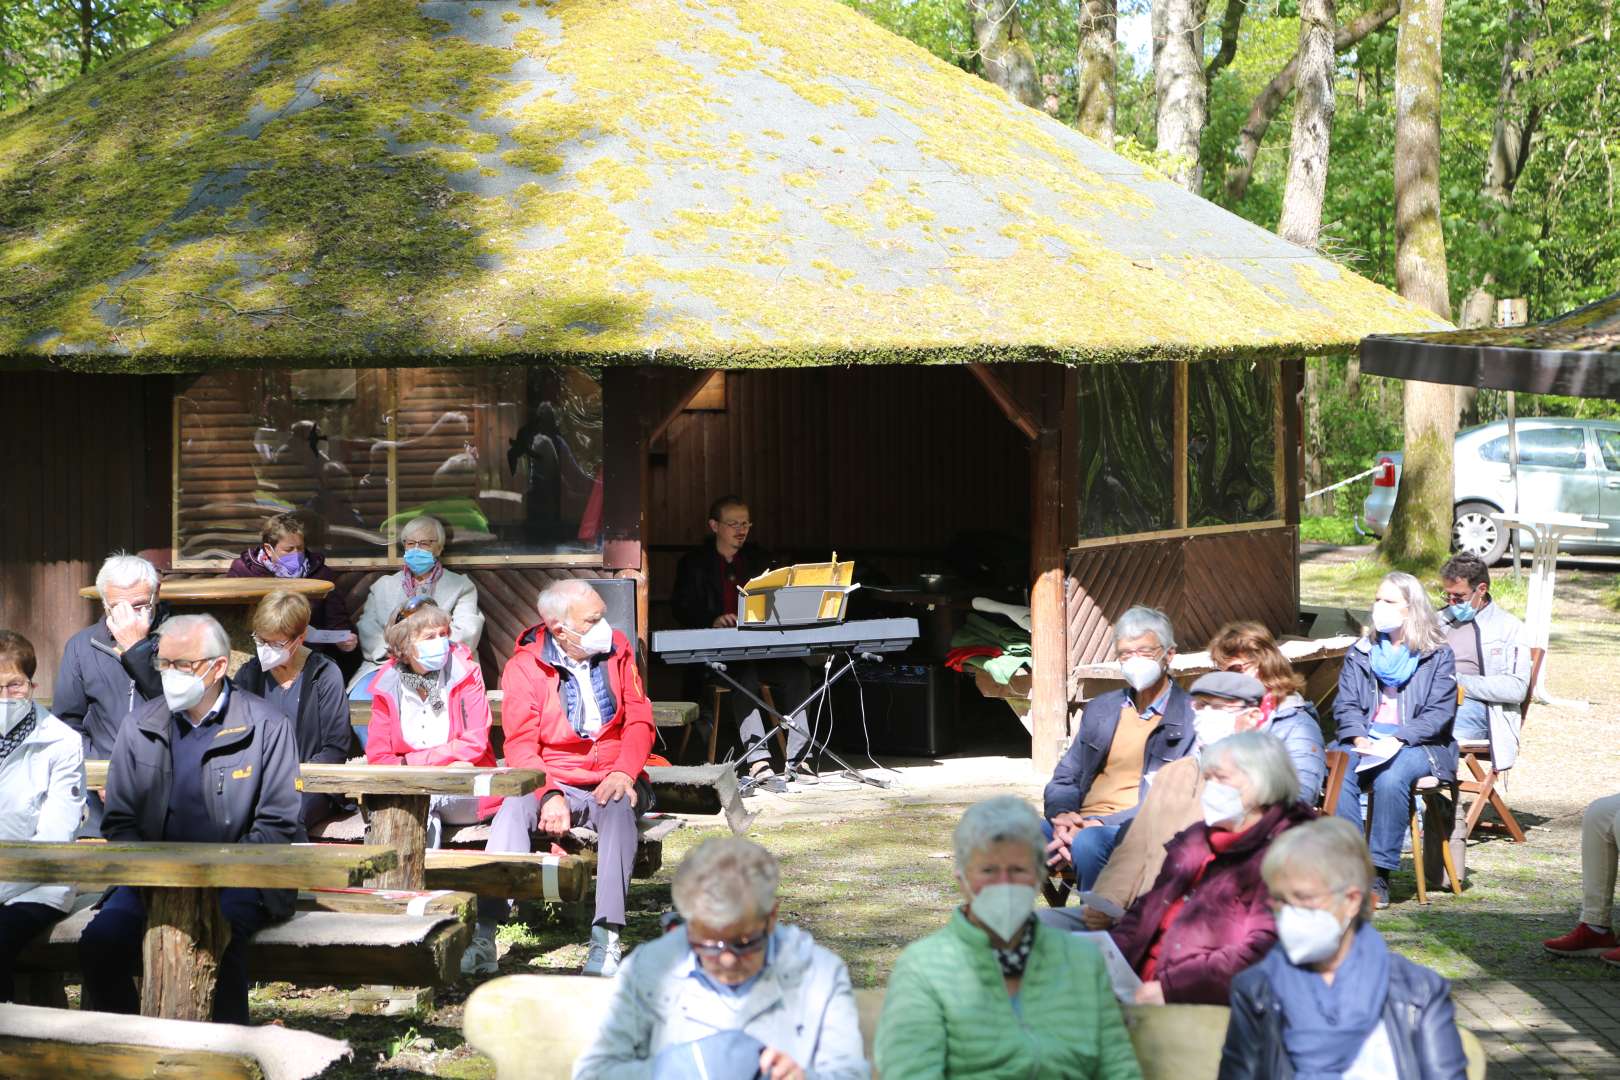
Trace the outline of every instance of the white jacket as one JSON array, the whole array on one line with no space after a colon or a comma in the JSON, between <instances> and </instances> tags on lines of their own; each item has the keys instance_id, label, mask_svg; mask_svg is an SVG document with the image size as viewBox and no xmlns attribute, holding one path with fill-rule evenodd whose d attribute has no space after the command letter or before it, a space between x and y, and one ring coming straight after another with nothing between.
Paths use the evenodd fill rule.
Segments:
<instances>
[{"instance_id":1,"label":"white jacket","mask_svg":"<svg viewBox=\"0 0 1620 1080\"><path fill-rule=\"evenodd\" d=\"M406 599L403 571L377 579L371 586L357 624L360 647L365 661L350 684L351 688L388 660L384 636L389 619ZM469 578L446 568L433 586L432 595L436 603L451 615L451 637L476 654L485 620L479 608L477 589Z\"/></svg>"},{"instance_id":2,"label":"white jacket","mask_svg":"<svg viewBox=\"0 0 1620 1080\"><path fill-rule=\"evenodd\" d=\"M1528 695L1532 658L1521 621L1492 600L1472 620L1479 630L1481 675L1458 675L1458 683L1466 697L1484 702L1488 708L1493 768L1505 772L1515 764L1518 751L1522 718L1522 704Z\"/></svg>"},{"instance_id":3,"label":"white jacket","mask_svg":"<svg viewBox=\"0 0 1620 1080\"><path fill-rule=\"evenodd\" d=\"M808 1080L866 1080L869 1076L851 983L844 962L797 927L778 924L772 957L760 976L740 999L714 991L692 975L694 959L684 931L679 928L634 950L618 974L614 994L594 1042L574 1066L574 1080L641 1080L652 1076L652 1059L663 1049L727 1030L741 1029L769 1047L782 1050L804 1069Z\"/></svg>"},{"instance_id":4,"label":"white jacket","mask_svg":"<svg viewBox=\"0 0 1620 1080\"><path fill-rule=\"evenodd\" d=\"M43 707L35 705L36 728L0 765L0 841L72 842L79 830L86 800L82 740L79 734ZM65 912L71 906L75 891L72 885L0 882L0 905L21 902L44 904Z\"/></svg>"}]
</instances>

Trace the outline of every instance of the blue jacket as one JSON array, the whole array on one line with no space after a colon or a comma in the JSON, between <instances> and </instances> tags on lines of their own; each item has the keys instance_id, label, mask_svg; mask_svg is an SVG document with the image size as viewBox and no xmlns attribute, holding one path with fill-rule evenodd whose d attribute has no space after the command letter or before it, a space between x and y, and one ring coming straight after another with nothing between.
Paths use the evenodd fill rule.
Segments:
<instances>
[{"instance_id":1,"label":"blue jacket","mask_svg":"<svg viewBox=\"0 0 1620 1080\"><path fill-rule=\"evenodd\" d=\"M1265 731L1282 741L1294 766L1300 782L1299 801L1314 807L1319 803L1326 774L1324 742L1318 715L1313 705L1297 695L1292 695L1277 706Z\"/></svg>"},{"instance_id":2,"label":"blue jacket","mask_svg":"<svg viewBox=\"0 0 1620 1080\"><path fill-rule=\"evenodd\" d=\"M1045 816L1050 819L1062 813L1079 811L1092 784L1105 765L1118 724L1121 708L1126 703L1128 691L1122 689L1103 694L1086 704L1082 713L1079 729L1044 791ZM1194 742L1191 697L1172 681L1163 717L1149 736L1145 747L1143 773L1144 777L1191 752ZM1135 817L1138 807L1134 806L1102 818L1109 825L1121 825Z\"/></svg>"},{"instance_id":3,"label":"blue jacket","mask_svg":"<svg viewBox=\"0 0 1620 1080\"><path fill-rule=\"evenodd\" d=\"M1432 775L1443 782L1457 779L1458 747L1453 735L1457 684L1453 651L1445 644L1420 658L1414 674L1399 691L1401 725L1397 735L1405 744L1424 748L1430 761ZM1371 723L1379 702L1380 688L1370 666L1370 645L1364 637L1346 653L1333 708L1339 742L1347 745L1355 738L1369 736Z\"/></svg>"},{"instance_id":4,"label":"blue jacket","mask_svg":"<svg viewBox=\"0 0 1620 1080\"><path fill-rule=\"evenodd\" d=\"M167 613L166 605L161 605L152 622L154 632L120 656L104 618L74 634L66 644L54 684L51 711L81 735L85 759L108 759L127 718L141 710L149 701L162 697L161 680L152 665L157 643L155 629Z\"/></svg>"}]
</instances>

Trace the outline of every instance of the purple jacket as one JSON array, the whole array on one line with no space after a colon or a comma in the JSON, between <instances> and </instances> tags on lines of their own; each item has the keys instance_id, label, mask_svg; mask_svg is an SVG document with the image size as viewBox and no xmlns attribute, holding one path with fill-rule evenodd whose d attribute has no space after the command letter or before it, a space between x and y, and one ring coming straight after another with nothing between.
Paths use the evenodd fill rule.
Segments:
<instances>
[{"instance_id":1,"label":"purple jacket","mask_svg":"<svg viewBox=\"0 0 1620 1080\"><path fill-rule=\"evenodd\" d=\"M1231 981L1237 974L1260 960L1276 941L1276 929L1259 867L1271 839L1293 825L1314 819L1316 811L1300 803L1271 807L1229 852L1217 856L1196 886L1189 888L1210 855L1209 828L1202 821L1180 832L1166 846L1166 858L1152 889L1137 899L1111 933L1125 959L1140 973L1166 912L1176 900L1186 895L1186 901L1164 934L1154 978L1160 982L1167 1003L1228 1004Z\"/></svg>"}]
</instances>

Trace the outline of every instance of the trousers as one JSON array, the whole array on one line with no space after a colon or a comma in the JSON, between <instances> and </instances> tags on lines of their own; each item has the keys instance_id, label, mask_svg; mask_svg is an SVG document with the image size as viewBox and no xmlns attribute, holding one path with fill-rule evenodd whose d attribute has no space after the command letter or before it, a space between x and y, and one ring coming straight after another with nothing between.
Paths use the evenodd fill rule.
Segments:
<instances>
[{"instance_id":1,"label":"trousers","mask_svg":"<svg viewBox=\"0 0 1620 1080\"><path fill-rule=\"evenodd\" d=\"M572 826L590 828L598 834L597 865L593 923L622 927L625 923L625 903L639 839L638 811L625 796L599 806L591 790L558 784L554 796L566 799ZM507 797L493 818L487 852L530 852L531 836L538 823L541 797L547 793ZM639 782L636 789L640 807L648 805L649 789Z\"/></svg>"},{"instance_id":2,"label":"trousers","mask_svg":"<svg viewBox=\"0 0 1620 1080\"><path fill-rule=\"evenodd\" d=\"M798 707L814 688L811 669L797 659L759 661L727 662L727 673L752 694L763 699L761 683L772 685L774 705L793 723L788 729L785 767L795 765L805 757L811 725L804 711L786 712ZM770 760L770 740L762 738L768 728L761 711L747 696L733 689L729 696L730 709L745 748L758 742L744 759L749 765Z\"/></svg>"},{"instance_id":3,"label":"trousers","mask_svg":"<svg viewBox=\"0 0 1620 1080\"><path fill-rule=\"evenodd\" d=\"M1347 771L1335 814L1361 829L1363 823L1360 802L1360 791L1370 789L1372 793L1372 810L1369 847L1375 869L1387 872L1399 867L1402 844L1410 824L1412 805L1412 789L1417 780L1431 773L1431 764L1423 747L1403 746L1391 759L1376 767L1363 772ZM1360 755L1352 753L1352 761L1358 761Z\"/></svg>"},{"instance_id":4,"label":"trousers","mask_svg":"<svg viewBox=\"0 0 1620 1080\"><path fill-rule=\"evenodd\" d=\"M1590 926L1614 928L1612 920L1617 876L1617 864L1620 860L1620 793L1596 800L1585 809L1582 821L1582 867L1583 901L1581 921Z\"/></svg>"},{"instance_id":5,"label":"trousers","mask_svg":"<svg viewBox=\"0 0 1620 1080\"><path fill-rule=\"evenodd\" d=\"M15 902L0 906L0 1002L11 1002L14 998L14 970L17 958L33 941L65 916L64 912L46 904L27 902Z\"/></svg>"}]
</instances>

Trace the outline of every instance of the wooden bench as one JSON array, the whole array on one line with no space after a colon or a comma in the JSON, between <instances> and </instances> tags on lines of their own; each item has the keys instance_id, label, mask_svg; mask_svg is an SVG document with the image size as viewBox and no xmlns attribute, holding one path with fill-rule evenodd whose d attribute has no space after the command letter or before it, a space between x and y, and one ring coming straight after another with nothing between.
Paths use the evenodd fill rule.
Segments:
<instances>
[{"instance_id":1,"label":"wooden bench","mask_svg":"<svg viewBox=\"0 0 1620 1080\"><path fill-rule=\"evenodd\" d=\"M701 708L694 701L652 702L655 728L660 732L678 730L683 732L681 743L676 752L678 757L684 755L690 736L692 726L698 717ZM497 738L501 723L503 692L496 688L485 692L491 714L491 727L497 730L491 734ZM350 701L349 706L351 727L368 727L371 715L371 703L367 701Z\"/></svg>"},{"instance_id":2,"label":"wooden bench","mask_svg":"<svg viewBox=\"0 0 1620 1080\"><path fill-rule=\"evenodd\" d=\"M64 1077L94 1077L100 1080L138 1080L159 1075L225 1080L303 1080L320 1075L332 1065L353 1058L347 1042L277 1026L252 1027L15 1005L0 1007L0 1075L12 1080L60 1080Z\"/></svg>"},{"instance_id":3,"label":"wooden bench","mask_svg":"<svg viewBox=\"0 0 1620 1080\"><path fill-rule=\"evenodd\" d=\"M612 999L615 981L578 976L518 975L496 978L477 987L465 1004L463 1030L468 1042L495 1062L497 1080L567 1080L576 1059L588 1048ZM1145 1080L1216 1080L1226 1031L1228 1008L1202 1005L1141 1006L1129 1005L1121 1007ZM868 1060L882 1006L884 989L858 989L855 994ZM1468 1059L1468 1080L1484 1080L1485 1061L1482 1047L1471 1031L1458 1027ZM569 1001L572 1020L569 1024L535 1025L532 1019L555 1007L557 1001Z\"/></svg>"}]
</instances>

